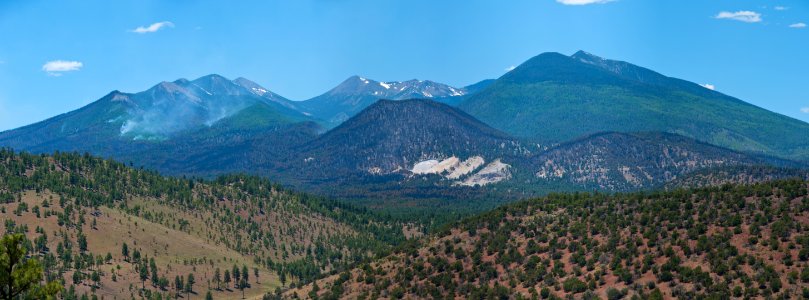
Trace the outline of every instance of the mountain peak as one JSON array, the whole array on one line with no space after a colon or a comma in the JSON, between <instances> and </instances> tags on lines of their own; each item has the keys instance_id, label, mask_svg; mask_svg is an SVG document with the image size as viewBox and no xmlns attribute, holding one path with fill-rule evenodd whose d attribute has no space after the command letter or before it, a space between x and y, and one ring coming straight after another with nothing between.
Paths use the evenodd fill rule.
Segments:
<instances>
[{"instance_id":1,"label":"mountain peak","mask_svg":"<svg viewBox=\"0 0 809 300\"><path fill-rule=\"evenodd\" d=\"M558 52L545 52L535 56L524 63L523 64L531 62L532 62L557 59L565 59L570 57L568 56Z\"/></svg>"},{"instance_id":2,"label":"mountain peak","mask_svg":"<svg viewBox=\"0 0 809 300\"><path fill-rule=\"evenodd\" d=\"M212 74L200 77L190 82L193 86L191 88L201 89L203 93L210 95L241 95L248 92L244 88L230 80L218 74Z\"/></svg>"},{"instance_id":3,"label":"mountain peak","mask_svg":"<svg viewBox=\"0 0 809 300\"><path fill-rule=\"evenodd\" d=\"M130 102L130 95L119 91L120 90L114 90L105 96L101 98L104 99L109 99L109 101L114 102Z\"/></svg>"},{"instance_id":4,"label":"mountain peak","mask_svg":"<svg viewBox=\"0 0 809 300\"><path fill-rule=\"evenodd\" d=\"M445 117L450 116L457 121L462 119L459 124L476 127L483 132L489 135L501 138L508 138L506 134L492 128L460 110L446 104L429 99L416 98L402 100L380 99L362 111L346 123L350 123L370 119L387 120L384 122L401 122L400 126L411 126L406 123L421 123L416 126L431 126L426 124ZM413 122L420 119L425 122Z\"/></svg>"},{"instance_id":5,"label":"mountain peak","mask_svg":"<svg viewBox=\"0 0 809 300\"><path fill-rule=\"evenodd\" d=\"M215 74L211 74L203 76L202 76L194 80L194 82L201 81L231 81L229 80L223 76L213 73Z\"/></svg>"},{"instance_id":6,"label":"mountain peak","mask_svg":"<svg viewBox=\"0 0 809 300\"><path fill-rule=\"evenodd\" d=\"M127 103L131 102L131 97L130 99L131 94L129 94L122 92L118 90L113 90L104 96L100 98L97 102L127 102Z\"/></svg>"},{"instance_id":7,"label":"mountain peak","mask_svg":"<svg viewBox=\"0 0 809 300\"><path fill-rule=\"evenodd\" d=\"M369 84L376 81L368 79L368 78L362 76L356 75L355 75L346 79L343 83L356 83Z\"/></svg>"},{"instance_id":8,"label":"mountain peak","mask_svg":"<svg viewBox=\"0 0 809 300\"><path fill-rule=\"evenodd\" d=\"M191 82L188 79L184 78L180 78L172 82L179 85L186 85Z\"/></svg>"},{"instance_id":9,"label":"mountain peak","mask_svg":"<svg viewBox=\"0 0 809 300\"><path fill-rule=\"evenodd\" d=\"M378 81L355 75L348 78L326 93L299 104L308 112L319 118L335 124L342 122L380 99L399 100L417 98L446 99L465 95L466 91L461 88L456 88L443 84L427 80L413 79L405 81Z\"/></svg>"},{"instance_id":10,"label":"mountain peak","mask_svg":"<svg viewBox=\"0 0 809 300\"><path fill-rule=\"evenodd\" d=\"M380 85L378 81L372 80L361 76L355 75L348 78L342 82L337 86L328 92L330 94L352 94L371 93L376 90L382 89L384 85Z\"/></svg>"},{"instance_id":11,"label":"mountain peak","mask_svg":"<svg viewBox=\"0 0 809 300\"><path fill-rule=\"evenodd\" d=\"M377 101L306 146L302 151L301 157L317 157L319 161L314 169L307 169L306 174L317 173L327 169L347 170L354 172L377 174L388 174L412 169L414 164L420 161L443 158L454 156L464 159L476 156L484 157L488 160L494 160L507 152L512 153L513 140L503 133L492 128L457 109L445 104L426 99L382 100ZM315 153L330 153L327 157ZM327 177L334 174L323 174Z\"/></svg>"},{"instance_id":12,"label":"mountain peak","mask_svg":"<svg viewBox=\"0 0 809 300\"><path fill-rule=\"evenodd\" d=\"M601 61L606 60L603 58L583 50L578 51L569 57L576 59L590 61Z\"/></svg>"}]
</instances>

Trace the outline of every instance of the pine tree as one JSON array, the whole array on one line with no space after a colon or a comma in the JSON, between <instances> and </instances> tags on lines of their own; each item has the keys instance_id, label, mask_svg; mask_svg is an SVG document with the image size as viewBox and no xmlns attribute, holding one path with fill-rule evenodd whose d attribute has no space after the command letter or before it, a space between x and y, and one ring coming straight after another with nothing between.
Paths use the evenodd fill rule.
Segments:
<instances>
[{"instance_id":1,"label":"pine tree","mask_svg":"<svg viewBox=\"0 0 809 300\"><path fill-rule=\"evenodd\" d=\"M87 241L86 237L83 233L79 232L78 235L77 239L79 247L79 251L83 253L87 251L88 249Z\"/></svg>"},{"instance_id":2,"label":"pine tree","mask_svg":"<svg viewBox=\"0 0 809 300\"><path fill-rule=\"evenodd\" d=\"M153 286L156 286L159 280L158 271L154 258L152 257L149 262L151 274L151 279Z\"/></svg>"},{"instance_id":3,"label":"pine tree","mask_svg":"<svg viewBox=\"0 0 809 300\"><path fill-rule=\"evenodd\" d=\"M158 287L162 290L167 290L167 288L169 284L169 280L164 276L158 280Z\"/></svg>"},{"instance_id":4,"label":"pine tree","mask_svg":"<svg viewBox=\"0 0 809 300\"><path fill-rule=\"evenodd\" d=\"M242 292L242 299L245 299L244 289L247 287L247 283L246 278L242 277L238 283L238 287Z\"/></svg>"},{"instance_id":5,"label":"pine tree","mask_svg":"<svg viewBox=\"0 0 809 300\"><path fill-rule=\"evenodd\" d=\"M180 294L183 290L183 285L184 283L182 277L179 275L178 274L175 278L175 288L177 297L178 299Z\"/></svg>"},{"instance_id":6,"label":"pine tree","mask_svg":"<svg viewBox=\"0 0 809 300\"><path fill-rule=\"evenodd\" d=\"M135 249L132 254L132 258L135 263L139 263L141 258L141 254L139 250L137 249Z\"/></svg>"},{"instance_id":7,"label":"pine tree","mask_svg":"<svg viewBox=\"0 0 809 300\"><path fill-rule=\"evenodd\" d=\"M140 280L142 281L142 289L145 289L145 280L148 279L149 273L149 271L145 263L141 263L143 264L140 264L139 273Z\"/></svg>"},{"instance_id":8,"label":"pine tree","mask_svg":"<svg viewBox=\"0 0 809 300\"><path fill-rule=\"evenodd\" d=\"M100 286L100 273L99 275L98 271L93 271L93 272L91 275L91 279L94 283L96 287Z\"/></svg>"},{"instance_id":9,"label":"pine tree","mask_svg":"<svg viewBox=\"0 0 809 300\"><path fill-rule=\"evenodd\" d=\"M125 243L123 243L122 246L122 256L123 256L125 261L128 261L129 256L129 252L128 245Z\"/></svg>"},{"instance_id":10,"label":"pine tree","mask_svg":"<svg viewBox=\"0 0 809 300\"><path fill-rule=\"evenodd\" d=\"M185 286L186 294L189 294L193 292L193 285L195 284L195 280L193 274L188 274L188 275L186 278L186 282Z\"/></svg>"},{"instance_id":11,"label":"pine tree","mask_svg":"<svg viewBox=\"0 0 809 300\"><path fill-rule=\"evenodd\" d=\"M221 272L219 268L216 268L213 277L213 281L217 290L221 290Z\"/></svg>"},{"instance_id":12,"label":"pine tree","mask_svg":"<svg viewBox=\"0 0 809 300\"><path fill-rule=\"evenodd\" d=\"M244 282L249 283L249 271L246 265L243 265L241 273L242 278L243 276Z\"/></svg>"},{"instance_id":13,"label":"pine tree","mask_svg":"<svg viewBox=\"0 0 809 300\"><path fill-rule=\"evenodd\" d=\"M0 268L4 274L0 276L0 299L51 299L62 290L62 286L56 282L49 282L44 285L39 284L43 281L43 269L39 262L35 259L27 258L27 248L24 246L25 236L21 234L4 235L0 241Z\"/></svg>"},{"instance_id":14,"label":"pine tree","mask_svg":"<svg viewBox=\"0 0 809 300\"><path fill-rule=\"evenodd\" d=\"M82 280L81 272L80 272L77 270L73 272L72 276L73 284L80 284Z\"/></svg>"}]
</instances>

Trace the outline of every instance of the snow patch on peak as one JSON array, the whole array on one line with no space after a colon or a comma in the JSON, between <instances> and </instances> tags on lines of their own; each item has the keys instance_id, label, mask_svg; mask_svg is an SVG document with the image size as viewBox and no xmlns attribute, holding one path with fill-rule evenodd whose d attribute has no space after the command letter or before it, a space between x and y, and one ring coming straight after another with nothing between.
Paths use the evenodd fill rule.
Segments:
<instances>
[{"instance_id":1,"label":"snow patch on peak","mask_svg":"<svg viewBox=\"0 0 809 300\"><path fill-rule=\"evenodd\" d=\"M209 95L213 95L212 93L195 83L191 83L195 86L204 92Z\"/></svg>"},{"instance_id":2,"label":"snow patch on peak","mask_svg":"<svg viewBox=\"0 0 809 300\"><path fill-rule=\"evenodd\" d=\"M459 91L454 88L451 87L449 88L451 92L451 96L461 96L465 94L465 92L463 91Z\"/></svg>"},{"instance_id":3,"label":"snow patch on peak","mask_svg":"<svg viewBox=\"0 0 809 300\"><path fill-rule=\"evenodd\" d=\"M266 89L254 87L250 89L257 95L260 96L262 96L268 92Z\"/></svg>"},{"instance_id":4,"label":"snow patch on peak","mask_svg":"<svg viewBox=\"0 0 809 300\"><path fill-rule=\"evenodd\" d=\"M385 88L386 89L390 89L391 86L389 86L391 85L385 82L379 82L379 85Z\"/></svg>"}]
</instances>

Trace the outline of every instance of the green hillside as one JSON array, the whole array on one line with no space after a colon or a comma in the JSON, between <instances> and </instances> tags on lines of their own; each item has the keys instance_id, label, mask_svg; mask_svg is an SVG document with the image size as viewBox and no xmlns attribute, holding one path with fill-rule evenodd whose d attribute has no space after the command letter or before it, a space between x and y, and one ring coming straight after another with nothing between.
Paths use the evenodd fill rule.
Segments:
<instances>
[{"instance_id":1,"label":"green hillside","mask_svg":"<svg viewBox=\"0 0 809 300\"><path fill-rule=\"evenodd\" d=\"M705 88L693 83L670 77L628 63L603 59L584 52L578 52L571 57L556 53L545 53L534 57L500 78L489 87L461 103L459 107L489 125L519 137L530 138L545 144L551 144L602 131L632 132L643 131L664 131L679 134L735 150L761 153L799 160L809 160L809 124L751 105L740 100Z\"/></svg>"}]
</instances>

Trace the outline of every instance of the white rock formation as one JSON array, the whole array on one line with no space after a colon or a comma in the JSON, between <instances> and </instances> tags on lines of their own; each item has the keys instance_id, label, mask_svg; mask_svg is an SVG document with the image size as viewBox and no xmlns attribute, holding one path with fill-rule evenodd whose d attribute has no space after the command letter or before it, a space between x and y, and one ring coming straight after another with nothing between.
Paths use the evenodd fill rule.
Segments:
<instances>
[{"instance_id":1,"label":"white rock formation","mask_svg":"<svg viewBox=\"0 0 809 300\"><path fill-rule=\"evenodd\" d=\"M465 186L473 186L478 185L482 186L493 183L499 182L511 178L510 165L503 163L498 159L487 165L481 170L465 179L465 180L456 182L455 184Z\"/></svg>"}]
</instances>

